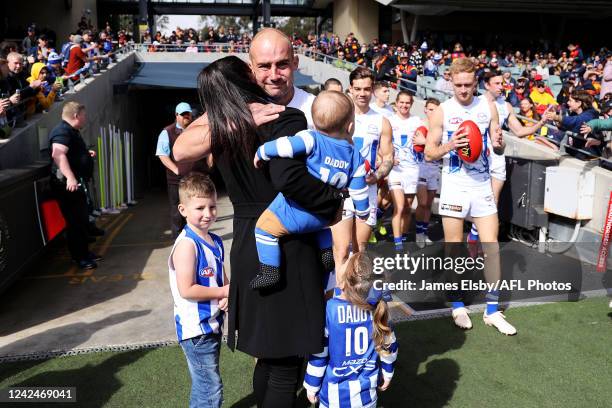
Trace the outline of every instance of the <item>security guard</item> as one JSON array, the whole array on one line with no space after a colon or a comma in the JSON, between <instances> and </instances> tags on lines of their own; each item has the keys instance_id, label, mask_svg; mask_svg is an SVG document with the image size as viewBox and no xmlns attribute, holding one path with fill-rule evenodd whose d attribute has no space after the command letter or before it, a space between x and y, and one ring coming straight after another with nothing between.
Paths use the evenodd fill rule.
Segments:
<instances>
[{"instance_id":1,"label":"security guard","mask_svg":"<svg viewBox=\"0 0 612 408\"><path fill-rule=\"evenodd\" d=\"M77 262L82 269L92 269L97 267L96 261L101 259L88 250L88 211L86 194L84 188L86 180L90 179L93 174L93 159L95 152L87 149L86 145L79 131L87 122L85 106L75 102L68 102L63 106L62 121L49 133L49 148L51 153L52 163L51 187L58 201L67 225L67 241L72 258Z\"/></svg>"}]
</instances>

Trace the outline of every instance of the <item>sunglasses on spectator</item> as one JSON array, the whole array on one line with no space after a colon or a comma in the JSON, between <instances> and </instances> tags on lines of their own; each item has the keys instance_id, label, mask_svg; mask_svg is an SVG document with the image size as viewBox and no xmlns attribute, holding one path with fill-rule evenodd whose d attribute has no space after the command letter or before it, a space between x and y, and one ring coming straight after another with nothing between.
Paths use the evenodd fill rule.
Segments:
<instances>
[{"instance_id":1,"label":"sunglasses on spectator","mask_svg":"<svg viewBox=\"0 0 612 408\"><path fill-rule=\"evenodd\" d=\"M192 116L192 113L188 112L185 112L179 115L183 117L183 118L187 118Z\"/></svg>"},{"instance_id":2,"label":"sunglasses on spectator","mask_svg":"<svg viewBox=\"0 0 612 408\"><path fill-rule=\"evenodd\" d=\"M523 85L518 85L520 86L516 86L516 89L525 89L525 86Z\"/></svg>"}]
</instances>

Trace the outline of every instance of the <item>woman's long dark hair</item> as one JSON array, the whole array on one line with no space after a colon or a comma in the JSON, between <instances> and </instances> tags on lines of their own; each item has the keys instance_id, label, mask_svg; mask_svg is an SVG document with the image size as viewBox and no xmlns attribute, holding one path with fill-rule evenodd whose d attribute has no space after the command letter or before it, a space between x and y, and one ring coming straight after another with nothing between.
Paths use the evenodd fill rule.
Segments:
<instances>
[{"instance_id":1,"label":"woman's long dark hair","mask_svg":"<svg viewBox=\"0 0 612 408\"><path fill-rule=\"evenodd\" d=\"M268 96L264 90L257 85L250 68L244 61L235 56L228 56L212 63L202 70L198 76L198 93L203 109L207 114L210 128L211 140L211 150L214 157L223 153L233 155L241 152L246 158L250 158L254 153L256 138L256 126L253 120L248 104L253 102L268 103Z\"/></svg>"}]
</instances>

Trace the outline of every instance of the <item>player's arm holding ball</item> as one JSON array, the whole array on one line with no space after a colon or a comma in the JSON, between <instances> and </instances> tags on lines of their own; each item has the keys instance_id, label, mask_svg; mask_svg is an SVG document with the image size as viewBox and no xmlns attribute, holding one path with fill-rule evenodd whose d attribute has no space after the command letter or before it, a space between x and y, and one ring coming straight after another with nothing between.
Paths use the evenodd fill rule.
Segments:
<instances>
[{"instance_id":1,"label":"player's arm holding ball","mask_svg":"<svg viewBox=\"0 0 612 408\"><path fill-rule=\"evenodd\" d=\"M172 256L172 261L175 268L177 280L177 286L180 296L186 299L194 301L202 301L227 298L229 295L229 285L227 284L221 287L208 287L200 285L195 282L197 253L193 243L185 239L178 243L176 248Z\"/></svg>"},{"instance_id":2,"label":"player's arm holding ball","mask_svg":"<svg viewBox=\"0 0 612 408\"><path fill-rule=\"evenodd\" d=\"M439 105L434 112L431 119L425 145L425 157L427 161L435 161L440 159L451 151L468 146L467 131L463 130L458 130L454 132L449 141L441 144L443 130L444 114L442 109Z\"/></svg>"}]
</instances>

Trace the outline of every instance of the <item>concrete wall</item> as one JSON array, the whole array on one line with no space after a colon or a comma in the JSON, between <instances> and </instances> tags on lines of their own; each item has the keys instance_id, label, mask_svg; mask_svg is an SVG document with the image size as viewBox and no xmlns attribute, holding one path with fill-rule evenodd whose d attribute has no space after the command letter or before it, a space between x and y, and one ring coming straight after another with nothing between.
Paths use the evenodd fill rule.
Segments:
<instances>
[{"instance_id":1,"label":"concrete wall","mask_svg":"<svg viewBox=\"0 0 612 408\"><path fill-rule=\"evenodd\" d=\"M72 6L69 10L65 9L65 0L47 0L45 1L12 1L8 2L7 18L9 30L23 29L22 39L26 34L25 30L33 21L40 28L48 27L52 29L56 32L57 36L58 47L67 40L69 33L77 29L77 25L87 8L92 12L88 16L95 27L97 20L97 0L72 0Z\"/></svg>"},{"instance_id":2,"label":"concrete wall","mask_svg":"<svg viewBox=\"0 0 612 408\"><path fill-rule=\"evenodd\" d=\"M333 7L333 31L343 39L352 31L356 38L362 43L369 43L373 38L377 38L379 34L378 26L379 20L378 3L373 0L335 0Z\"/></svg>"}]
</instances>

